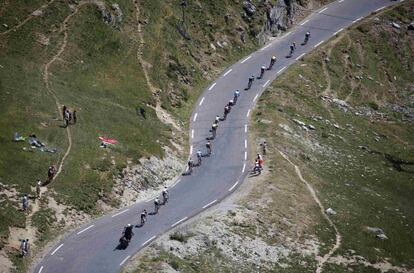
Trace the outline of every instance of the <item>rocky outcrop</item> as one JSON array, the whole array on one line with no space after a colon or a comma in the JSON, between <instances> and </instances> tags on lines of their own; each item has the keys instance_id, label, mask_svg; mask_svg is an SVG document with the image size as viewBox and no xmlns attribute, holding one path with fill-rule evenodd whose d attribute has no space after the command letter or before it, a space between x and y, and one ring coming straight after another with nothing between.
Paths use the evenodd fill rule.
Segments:
<instances>
[{"instance_id":1,"label":"rocky outcrop","mask_svg":"<svg viewBox=\"0 0 414 273\"><path fill-rule=\"evenodd\" d=\"M157 194L163 186L168 186L175 181L175 177L180 174L183 169L184 163L176 157L170 149L166 147L165 150L165 156L161 159L154 156L147 158L142 158L138 164L129 164L116 179L113 193L121 203L121 205L129 205L136 202L138 200L143 200Z\"/></svg>"},{"instance_id":2,"label":"rocky outcrop","mask_svg":"<svg viewBox=\"0 0 414 273\"><path fill-rule=\"evenodd\" d=\"M260 43L263 44L267 42L271 37L275 37L281 34L282 32L287 30L295 21L300 19L307 15L308 12L312 9L320 6L322 1L310 0L312 1L288 0L277 0L274 4L269 1L265 0L261 5L264 10L264 14L265 18L264 23L260 32L257 37ZM248 15L247 9L245 5L243 7L247 15Z\"/></svg>"}]
</instances>

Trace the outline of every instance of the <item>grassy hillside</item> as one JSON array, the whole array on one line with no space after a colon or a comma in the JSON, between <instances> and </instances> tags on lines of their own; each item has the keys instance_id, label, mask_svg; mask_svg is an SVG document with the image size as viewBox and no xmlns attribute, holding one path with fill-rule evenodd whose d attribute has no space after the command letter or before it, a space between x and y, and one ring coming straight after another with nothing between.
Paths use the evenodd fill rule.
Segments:
<instances>
[{"instance_id":1,"label":"grassy hillside","mask_svg":"<svg viewBox=\"0 0 414 273\"><path fill-rule=\"evenodd\" d=\"M406 29L414 19L414 1L409 2L370 18L331 40L288 70L269 87L260 99L252 119L255 129L252 137L257 145L253 148L260 151L259 143L266 139L269 153L265 156L265 172L260 178L249 178L243 189L248 193L233 205L225 204L204 218L187 225L162 238L138 258L125 272L146 272L175 270L181 272L311 272L323 268L322 272L412 272L414 268L413 204L414 188L414 140L413 136L414 108L414 31ZM336 214L332 215L325 212L330 207ZM312 196L312 188L317 195ZM400 27L392 26L396 22Z\"/></svg>"},{"instance_id":2,"label":"grassy hillside","mask_svg":"<svg viewBox=\"0 0 414 273\"><path fill-rule=\"evenodd\" d=\"M2 148L0 155L0 256L7 255L12 257L21 272L25 266L17 256L18 240L31 234L45 242L71 222L67 219L56 221L58 214L70 215L77 211L95 215L100 213L102 202L110 206L116 206L118 201L112 191L115 177L128 165L139 164L139 159L152 156L163 157L165 146L171 146L178 156L182 155L169 141L184 145L187 137L187 121L192 104L208 81L228 65L257 47L255 32L250 30L263 20L264 7L258 7L257 16L246 21L242 16L242 5L233 1L190 2L185 11L185 20L182 24L182 11L178 1L137 1L119 0L117 9L113 1L55 1L38 0L34 1L4 1L0 3L0 137ZM44 198L40 201L34 200L36 179L46 180L49 165L56 165L60 173L54 181L42 189ZM56 148L57 153L50 153L31 148L27 141L12 142L15 131L25 137L33 134L49 148ZM77 124L63 128L62 105L77 110ZM179 129L164 123L157 117L156 108L171 113ZM106 149L99 148L99 136L114 138L119 143ZM23 193L28 193L31 199L28 215L20 211Z\"/></svg>"}]
</instances>

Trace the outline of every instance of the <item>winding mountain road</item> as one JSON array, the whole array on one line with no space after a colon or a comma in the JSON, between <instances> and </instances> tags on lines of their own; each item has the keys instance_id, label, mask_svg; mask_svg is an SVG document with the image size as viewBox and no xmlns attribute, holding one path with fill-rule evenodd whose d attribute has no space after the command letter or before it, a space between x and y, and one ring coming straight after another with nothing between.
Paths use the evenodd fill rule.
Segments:
<instances>
[{"instance_id":1,"label":"winding mountain road","mask_svg":"<svg viewBox=\"0 0 414 273\"><path fill-rule=\"evenodd\" d=\"M289 66L298 61L301 57L351 25L372 13L402 1L378 0L337 0L313 13L289 32L231 66L213 83L203 92L191 116L190 137L190 153L195 161L195 151L200 150L205 152L206 137L211 136L210 129L216 115L222 116L224 106L233 96L234 90L239 89L241 94L238 101L225 121L220 122L216 138L212 141L213 151L212 156L203 158L202 166L195 168L192 174L178 179L170 189L170 198L168 204L161 207L157 215L149 215L147 223L142 228L134 228L135 235L127 248L123 250L116 249L123 227L128 223L138 224L139 214L145 207L149 212L153 211L153 200L138 203L95 220L81 227L76 231L68 235L51 250L34 269L34 273L96 273L119 272L128 259L165 232L189 219L207 208L216 204L237 189L253 165L248 161L248 122L253 108L259 96L273 80ZM272 70L266 71L263 79L255 79L251 90L245 91L248 77L252 75L258 76L261 65L268 65L273 54L279 57ZM285 58L293 41L298 46L292 58ZM301 45L307 30L311 32L311 38L305 47Z\"/></svg>"}]
</instances>

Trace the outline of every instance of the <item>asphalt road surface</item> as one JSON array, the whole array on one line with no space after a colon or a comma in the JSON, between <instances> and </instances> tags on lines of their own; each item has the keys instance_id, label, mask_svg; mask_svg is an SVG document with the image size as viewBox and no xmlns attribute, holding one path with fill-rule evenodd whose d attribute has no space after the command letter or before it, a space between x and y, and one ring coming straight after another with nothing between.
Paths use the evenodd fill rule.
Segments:
<instances>
[{"instance_id":1,"label":"asphalt road surface","mask_svg":"<svg viewBox=\"0 0 414 273\"><path fill-rule=\"evenodd\" d=\"M165 232L189 219L207 208L216 204L237 189L252 168L254 156L249 156L247 139L248 123L252 109L260 95L273 80L289 66L297 61L304 55L320 45L346 28L372 13L402 1L378 0L337 0L313 13L287 33L231 66L202 93L191 116L190 136L191 142L190 153L195 162L197 149L205 153L206 138L211 136L210 129L216 115L222 116L225 104L232 98L235 90L239 89L241 93L237 103L232 109L226 120L220 122L216 138L212 141L213 151L211 157L203 157L202 165L194 168L192 174L179 178L169 190L170 196L168 204L162 206L157 214L148 216L146 225L134 229L135 235L127 248L122 250L116 249L124 226L129 223L136 225L139 221L139 214L145 208L151 213L154 209L153 200L138 203L95 220L81 227L76 231L68 235L45 256L34 269L34 273L99 273L120 272L128 259ZM262 65L268 66L272 54L278 58L272 70L266 71L262 79L255 79L250 90L244 90L251 75L258 76ZM296 41L296 50L291 58L286 58L290 51L289 46ZM306 45L302 45L306 31L311 31L311 37Z\"/></svg>"}]
</instances>

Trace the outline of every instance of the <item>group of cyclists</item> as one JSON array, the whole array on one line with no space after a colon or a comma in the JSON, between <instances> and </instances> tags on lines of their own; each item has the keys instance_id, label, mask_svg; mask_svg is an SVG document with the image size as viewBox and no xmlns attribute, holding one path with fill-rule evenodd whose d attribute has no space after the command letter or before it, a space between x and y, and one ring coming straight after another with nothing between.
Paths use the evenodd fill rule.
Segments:
<instances>
[{"instance_id":1,"label":"group of cyclists","mask_svg":"<svg viewBox=\"0 0 414 273\"><path fill-rule=\"evenodd\" d=\"M240 95L240 90L235 90L232 98L224 107L223 117L217 115L214 120L210 131L213 135L207 139L206 145L206 154L202 154L201 150L197 150L196 154L197 158L197 164L195 164L190 157L188 163L187 174L191 174L194 166L201 166L203 156L210 156L212 152L212 145L211 140L215 139L217 131L220 121L225 121L231 110L236 104ZM128 224L124 229L120 242L121 246L126 247L134 234L132 224ZM165 187L162 192L162 204L158 197L154 199L154 214L157 214L161 205L165 205L168 201L169 194L167 188ZM258 153L255 160L255 165L251 173L260 174L263 169L263 159L262 155ZM260 75L256 78L260 79L264 77L265 70L271 70L276 62L276 56L271 56L269 67L262 66L260 70ZM147 210L145 208L140 215L140 226L142 227L146 223L148 214ZM248 80L248 84L245 90L249 90L252 86L255 76L251 75ZM293 55L296 48L295 41L290 46L290 53L289 58ZM310 35L309 31L305 33L305 38L302 44L303 46L309 41ZM263 154L266 154L267 144L265 140L261 145Z\"/></svg>"},{"instance_id":2,"label":"group of cyclists","mask_svg":"<svg viewBox=\"0 0 414 273\"><path fill-rule=\"evenodd\" d=\"M120 239L120 247L125 249L128 245L133 236L134 235L133 230L134 225L133 225L129 223L125 226L123 231L122 236ZM154 200L154 210L153 214L157 214L161 205L165 205L168 201L169 197L169 192L167 187L163 187L165 188L162 191L162 203L158 197L157 196ZM143 227L147 220L148 214L147 209L143 209L141 213L140 214L140 225L136 227Z\"/></svg>"},{"instance_id":3,"label":"group of cyclists","mask_svg":"<svg viewBox=\"0 0 414 273\"><path fill-rule=\"evenodd\" d=\"M205 145L206 149L206 153L204 155L201 150L197 150L196 154L197 158L197 163L195 164L192 159L191 156L188 162L187 172L183 174L191 174L194 166L200 166L202 162L202 157L206 156L210 156L212 152L212 144L211 142L216 136L220 121L225 121L233 106L234 107L235 106L240 95L240 91L239 90L235 90L233 96L233 98L229 100L229 102L224 106L223 115L221 118L219 115L216 115L211 128L210 131L212 133L211 137L208 137Z\"/></svg>"}]
</instances>

